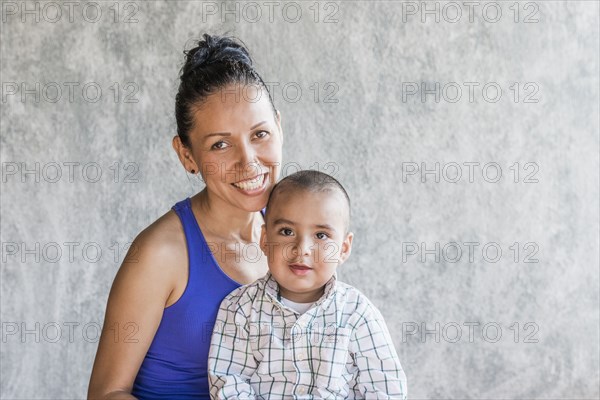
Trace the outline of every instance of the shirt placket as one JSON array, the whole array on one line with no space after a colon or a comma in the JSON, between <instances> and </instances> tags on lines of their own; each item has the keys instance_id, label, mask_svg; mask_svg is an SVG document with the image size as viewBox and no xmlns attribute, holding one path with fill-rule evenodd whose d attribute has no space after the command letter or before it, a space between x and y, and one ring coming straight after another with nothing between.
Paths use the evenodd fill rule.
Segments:
<instances>
[{"instance_id":1,"label":"shirt placket","mask_svg":"<svg viewBox=\"0 0 600 400\"><path fill-rule=\"evenodd\" d=\"M312 386L312 371L310 363L310 349L309 345L310 335L308 329L309 322L311 318L310 313L305 313L297 319L296 323L292 326L291 345L293 352L293 362L297 374L294 389L294 398L299 399L306 399L311 398L310 394L310 390Z\"/></svg>"}]
</instances>

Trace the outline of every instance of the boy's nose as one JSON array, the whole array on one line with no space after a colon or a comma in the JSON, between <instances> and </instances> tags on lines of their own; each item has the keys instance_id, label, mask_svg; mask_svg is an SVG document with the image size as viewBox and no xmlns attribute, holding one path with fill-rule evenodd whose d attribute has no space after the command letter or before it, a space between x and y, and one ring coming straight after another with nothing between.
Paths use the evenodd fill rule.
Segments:
<instances>
[{"instance_id":1,"label":"boy's nose","mask_svg":"<svg viewBox=\"0 0 600 400\"><path fill-rule=\"evenodd\" d=\"M312 241L300 238L296 243L295 248L295 249L297 255L308 256L311 254L312 246Z\"/></svg>"}]
</instances>

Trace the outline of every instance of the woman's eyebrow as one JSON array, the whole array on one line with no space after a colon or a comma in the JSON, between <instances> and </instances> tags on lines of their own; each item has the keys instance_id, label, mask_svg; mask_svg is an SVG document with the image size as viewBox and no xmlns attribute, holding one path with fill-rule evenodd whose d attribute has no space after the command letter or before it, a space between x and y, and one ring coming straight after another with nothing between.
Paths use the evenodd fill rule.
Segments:
<instances>
[{"instance_id":1,"label":"woman's eyebrow","mask_svg":"<svg viewBox=\"0 0 600 400\"><path fill-rule=\"evenodd\" d=\"M263 124L264 124L268 121L264 120L266 121L262 121L257 123L250 128L250 130L252 130L262 125Z\"/></svg>"},{"instance_id":2,"label":"woman's eyebrow","mask_svg":"<svg viewBox=\"0 0 600 400\"><path fill-rule=\"evenodd\" d=\"M214 133L209 133L204 136L203 141L205 141L209 139L210 137L217 136L231 136L231 133L229 132L216 132Z\"/></svg>"},{"instance_id":3,"label":"woman's eyebrow","mask_svg":"<svg viewBox=\"0 0 600 400\"><path fill-rule=\"evenodd\" d=\"M218 136L231 136L231 133L229 132L216 132L212 133L209 133L205 135L203 140L205 141L211 137ZM268 122L266 120L257 123L250 128L250 130L253 130L262 125Z\"/></svg>"}]
</instances>

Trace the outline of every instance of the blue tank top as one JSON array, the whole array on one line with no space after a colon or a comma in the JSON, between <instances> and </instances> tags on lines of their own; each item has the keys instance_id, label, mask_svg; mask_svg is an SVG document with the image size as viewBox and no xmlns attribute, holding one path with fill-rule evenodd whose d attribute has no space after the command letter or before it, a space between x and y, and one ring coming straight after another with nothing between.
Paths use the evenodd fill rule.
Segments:
<instances>
[{"instance_id":1,"label":"blue tank top","mask_svg":"<svg viewBox=\"0 0 600 400\"><path fill-rule=\"evenodd\" d=\"M173 209L181 220L186 238L189 266L189 273L187 285L183 294L175 303L165 308L160 324L134 382L132 394L139 399L154 399L187 400L210 399L207 370L207 362L211 336L220 304L224 297L240 285L222 271L209 248L192 211L190 197L174 205Z\"/></svg>"}]
</instances>

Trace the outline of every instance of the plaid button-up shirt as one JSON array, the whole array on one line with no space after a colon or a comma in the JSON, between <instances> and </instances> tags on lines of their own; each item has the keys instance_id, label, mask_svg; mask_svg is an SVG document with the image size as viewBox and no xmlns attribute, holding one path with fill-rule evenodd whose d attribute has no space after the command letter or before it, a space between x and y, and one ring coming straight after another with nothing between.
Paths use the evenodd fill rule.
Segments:
<instances>
[{"instance_id":1,"label":"plaid button-up shirt","mask_svg":"<svg viewBox=\"0 0 600 400\"><path fill-rule=\"evenodd\" d=\"M278 282L269 273L252 284L238 288L225 298L221 304L212 337L208 363L211 399L328 399L350 398L383 399L406 399L407 392L406 378L385 323L378 309L358 290L337 280L336 275L326 284L324 294L306 313L301 315L279 302Z\"/></svg>"}]
</instances>

